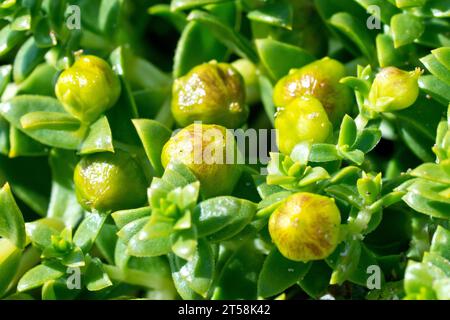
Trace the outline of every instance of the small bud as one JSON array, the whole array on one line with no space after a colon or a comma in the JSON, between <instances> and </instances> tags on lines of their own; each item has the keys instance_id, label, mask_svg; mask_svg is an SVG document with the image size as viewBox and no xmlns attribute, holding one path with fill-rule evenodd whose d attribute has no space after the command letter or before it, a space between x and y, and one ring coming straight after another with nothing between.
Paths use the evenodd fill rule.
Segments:
<instances>
[{"instance_id":1,"label":"small bud","mask_svg":"<svg viewBox=\"0 0 450 320\"><path fill-rule=\"evenodd\" d=\"M132 156L125 152L117 149L115 153L99 153L83 157L76 167L74 174L75 190L79 202L85 209L90 211L95 210L102 212L106 212L136 208L144 204L146 200L146 190L148 186L145 176L139 164Z\"/></svg>"},{"instance_id":2,"label":"small bud","mask_svg":"<svg viewBox=\"0 0 450 320\"><path fill-rule=\"evenodd\" d=\"M57 98L63 105L67 112L83 122L91 123L106 111L114 106L120 96L121 90L121 86L120 81L107 62L100 58L86 55L87 56L80 56L72 66L63 72L59 77L55 89Z\"/></svg>"},{"instance_id":3,"label":"small bud","mask_svg":"<svg viewBox=\"0 0 450 320\"><path fill-rule=\"evenodd\" d=\"M334 251L338 244L341 219L340 213L333 199L323 196L311 193L302 192L293 195L287 198L283 204L271 215L269 222L269 231L273 241L281 253L290 260L306 262L313 260L321 260L327 257Z\"/></svg>"},{"instance_id":4,"label":"small bud","mask_svg":"<svg viewBox=\"0 0 450 320\"><path fill-rule=\"evenodd\" d=\"M400 110L407 108L414 104L419 94L419 89L418 80L423 71L419 68L417 68L413 71L410 72L404 71L394 67L388 67L381 70L377 75L372 85L369 95L370 108L378 112L388 112Z\"/></svg>"},{"instance_id":5,"label":"small bud","mask_svg":"<svg viewBox=\"0 0 450 320\"><path fill-rule=\"evenodd\" d=\"M304 96L290 102L285 108L281 108L277 114L275 120L275 127L277 130L277 142L279 150L286 155L289 155L295 146L299 143L304 142L321 143L326 141L332 133L332 125L328 118L327 114L320 101L313 97L309 96Z\"/></svg>"},{"instance_id":6,"label":"small bud","mask_svg":"<svg viewBox=\"0 0 450 320\"><path fill-rule=\"evenodd\" d=\"M193 124L180 131L167 142L163 149L161 158L163 166L166 167L171 162L177 162L185 164L195 175L199 179L202 194L206 197L231 194L241 174L241 167L229 155L227 159L227 153L235 155L236 147L234 137L226 134L226 128L216 125Z\"/></svg>"},{"instance_id":7,"label":"small bud","mask_svg":"<svg viewBox=\"0 0 450 320\"><path fill-rule=\"evenodd\" d=\"M216 124L224 126L228 128L237 128L247 121L249 113L249 109L246 103L246 97L244 80L237 70L229 64L212 61L198 66L194 68L186 75L174 81L172 103L171 110L176 122L183 127L193 123L195 121L200 121L205 124Z\"/></svg>"},{"instance_id":8,"label":"small bud","mask_svg":"<svg viewBox=\"0 0 450 320\"><path fill-rule=\"evenodd\" d=\"M353 100L351 90L345 85L339 83L340 79L345 77L345 67L339 62L327 57L304 66L300 69L294 69L290 71L288 75L281 79L276 85L274 89L274 102L277 107L285 107L296 98L307 95L316 98L321 102L327 113L330 121L337 127L345 114L350 112L353 104Z\"/></svg>"}]
</instances>

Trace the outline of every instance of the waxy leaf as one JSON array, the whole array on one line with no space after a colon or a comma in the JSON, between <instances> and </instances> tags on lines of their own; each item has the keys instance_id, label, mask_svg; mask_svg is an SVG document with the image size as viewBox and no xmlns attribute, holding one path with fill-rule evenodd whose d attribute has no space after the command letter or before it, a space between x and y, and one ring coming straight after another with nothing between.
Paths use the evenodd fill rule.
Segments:
<instances>
[{"instance_id":1,"label":"waxy leaf","mask_svg":"<svg viewBox=\"0 0 450 320\"><path fill-rule=\"evenodd\" d=\"M265 298L277 295L287 289L301 280L304 275L308 272L311 265L310 263L296 262L283 257L276 247L274 248L264 262L258 281L258 296Z\"/></svg>"},{"instance_id":2,"label":"waxy leaf","mask_svg":"<svg viewBox=\"0 0 450 320\"><path fill-rule=\"evenodd\" d=\"M11 192L10 186L6 184L0 189L0 236L4 237L13 243L17 247L21 249L25 247L26 238L24 220L22 214L15 201Z\"/></svg>"},{"instance_id":3,"label":"waxy leaf","mask_svg":"<svg viewBox=\"0 0 450 320\"><path fill-rule=\"evenodd\" d=\"M21 130L34 139L46 145L59 148L76 150L83 140L85 132L84 128L74 131L39 129L24 129L21 124L20 121L23 116L31 112L51 112L66 113L61 104L55 98L36 96L24 95L16 97L9 101L3 102L0 106L0 114L9 121L12 125Z\"/></svg>"},{"instance_id":4,"label":"waxy leaf","mask_svg":"<svg viewBox=\"0 0 450 320\"><path fill-rule=\"evenodd\" d=\"M260 39L256 40L256 45L261 62L268 71L274 80L278 80L288 74L291 69L304 67L303 66L314 61L314 57L301 48L281 42L268 38L266 39ZM283 59L279 59L282 55Z\"/></svg>"}]
</instances>

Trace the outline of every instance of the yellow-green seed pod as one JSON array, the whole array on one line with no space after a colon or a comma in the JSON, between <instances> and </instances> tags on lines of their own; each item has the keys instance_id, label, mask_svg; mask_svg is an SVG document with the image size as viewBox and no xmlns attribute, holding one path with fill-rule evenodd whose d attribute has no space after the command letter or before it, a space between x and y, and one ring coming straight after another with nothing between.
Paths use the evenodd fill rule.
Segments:
<instances>
[{"instance_id":1,"label":"yellow-green seed pod","mask_svg":"<svg viewBox=\"0 0 450 320\"><path fill-rule=\"evenodd\" d=\"M275 118L275 127L277 130L277 144L280 151L289 156L294 147L299 143L307 141L314 143L323 143L329 138L333 130L333 126L329 120L326 112L320 101L313 97L309 96L303 96L292 101L285 107L279 110Z\"/></svg>"},{"instance_id":2,"label":"yellow-green seed pod","mask_svg":"<svg viewBox=\"0 0 450 320\"><path fill-rule=\"evenodd\" d=\"M241 174L241 167L235 162L236 146L233 135L227 135L226 128L216 125L193 124L181 130L167 142L163 149L161 158L163 166L166 167L171 162L177 162L185 164L195 175L200 182L202 194L206 197L211 197L221 195L230 195ZM227 161L227 151L229 155Z\"/></svg>"},{"instance_id":3,"label":"yellow-green seed pod","mask_svg":"<svg viewBox=\"0 0 450 320\"><path fill-rule=\"evenodd\" d=\"M140 165L136 159L124 151L116 149L116 153L100 153L84 156L75 168L74 177L75 189L78 201L85 209L90 211L95 210L102 212L113 212L119 210L136 208L145 204L148 185L145 175Z\"/></svg>"},{"instance_id":4,"label":"yellow-green seed pod","mask_svg":"<svg viewBox=\"0 0 450 320\"><path fill-rule=\"evenodd\" d=\"M94 121L106 111L114 106L120 96L121 90L121 86L120 81L107 62L102 59L95 56L86 55L78 57L75 63L69 68L61 73L56 84L55 92L57 97L64 107L69 113L83 122L90 123Z\"/></svg>"},{"instance_id":5,"label":"yellow-green seed pod","mask_svg":"<svg viewBox=\"0 0 450 320\"><path fill-rule=\"evenodd\" d=\"M177 124L183 127L191 124L196 121L200 121L205 124L217 124L229 128L237 128L247 121L249 113L249 109L246 103L246 90L243 78L235 68L228 64L212 62L202 64L194 68L186 75L175 80L173 87L171 110Z\"/></svg>"},{"instance_id":6,"label":"yellow-green seed pod","mask_svg":"<svg viewBox=\"0 0 450 320\"><path fill-rule=\"evenodd\" d=\"M277 107L284 107L289 104L292 100L305 95L313 96L321 102L334 126L338 126L345 114L350 112L353 104L352 91L345 85L339 83L340 79L345 77L345 67L338 61L326 57L298 69L292 69L288 75L279 80L274 89L274 102Z\"/></svg>"},{"instance_id":7,"label":"yellow-green seed pod","mask_svg":"<svg viewBox=\"0 0 450 320\"><path fill-rule=\"evenodd\" d=\"M340 212L332 198L310 193L302 192L293 195L287 198L271 216L269 222L269 231L273 241L283 256L291 260L305 262L327 258L335 249L338 245L341 219Z\"/></svg>"},{"instance_id":8,"label":"yellow-green seed pod","mask_svg":"<svg viewBox=\"0 0 450 320\"><path fill-rule=\"evenodd\" d=\"M388 67L381 70L377 75L372 85L369 95L370 108L378 112L388 112L405 109L411 106L416 101L419 94L419 89L418 80L422 72L420 68L416 68L415 70L410 72L404 71L395 67Z\"/></svg>"}]
</instances>

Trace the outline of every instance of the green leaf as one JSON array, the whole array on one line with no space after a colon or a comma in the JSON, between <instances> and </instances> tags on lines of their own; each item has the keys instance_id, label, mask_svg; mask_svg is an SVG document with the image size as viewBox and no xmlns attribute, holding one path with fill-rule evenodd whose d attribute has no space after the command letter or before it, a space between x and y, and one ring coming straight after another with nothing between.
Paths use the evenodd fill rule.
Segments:
<instances>
[{"instance_id":1,"label":"green leaf","mask_svg":"<svg viewBox=\"0 0 450 320\"><path fill-rule=\"evenodd\" d=\"M183 259L187 261L192 260L194 256L197 249L197 234L195 228L188 228L190 229L177 230L170 235L171 241L171 249L174 254Z\"/></svg>"},{"instance_id":2,"label":"green leaf","mask_svg":"<svg viewBox=\"0 0 450 320\"><path fill-rule=\"evenodd\" d=\"M103 269L103 265L99 258L92 258L86 271L85 276L86 288L90 291L98 291L108 287L112 286L112 283L107 273Z\"/></svg>"},{"instance_id":3,"label":"green leaf","mask_svg":"<svg viewBox=\"0 0 450 320\"><path fill-rule=\"evenodd\" d=\"M66 113L61 104L55 98L27 95L26 95L16 97L9 101L0 104L0 114L8 120L10 124L21 130L32 138L46 145L64 149L68 149L77 150L84 136L84 129L82 128L76 131L55 130L41 129L36 130L32 129L25 129L21 126L20 119L25 115L32 112L51 112Z\"/></svg>"},{"instance_id":4,"label":"green leaf","mask_svg":"<svg viewBox=\"0 0 450 320\"><path fill-rule=\"evenodd\" d=\"M431 51L435 58L443 65L448 69L450 70L450 47L442 47Z\"/></svg>"},{"instance_id":5,"label":"green leaf","mask_svg":"<svg viewBox=\"0 0 450 320\"><path fill-rule=\"evenodd\" d=\"M299 282L299 286L313 299L318 299L324 295L327 291L332 273L332 269L323 261L313 261L308 271Z\"/></svg>"},{"instance_id":6,"label":"green leaf","mask_svg":"<svg viewBox=\"0 0 450 320\"><path fill-rule=\"evenodd\" d=\"M40 156L45 155L49 152L47 147L32 139L21 131L16 128L11 126L9 129L9 151L8 156L11 158L15 158L23 156Z\"/></svg>"},{"instance_id":7,"label":"green leaf","mask_svg":"<svg viewBox=\"0 0 450 320\"><path fill-rule=\"evenodd\" d=\"M213 278L215 270L215 266L214 253L210 244L204 240L200 240L194 256L190 261L184 261L177 257L171 258L174 260L172 272L177 288L181 296L183 297L183 284L185 284L193 291L204 298L206 298L213 281ZM184 280L183 282L177 281L178 278Z\"/></svg>"},{"instance_id":8,"label":"green leaf","mask_svg":"<svg viewBox=\"0 0 450 320\"><path fill-rule=\"evenodd\" d=\"M50 28L50 24L48 19L44 18L43 18L37 22L34 33L34 37L37 47L42 48L47 48L55 46L57 44L57 40L54 34Z\"/></svg>"},{"instance_id":9,"label":"green leaf","mask_svg":"<svg viewBox=\"0 0 450 320\"><path fill-rule=\"evenodd\" d=\"M379 129L373 128L366 128L361 132L359 133L355 143L353 146L354 149L360 150L365 153L367 153L373 150L377 145L381 139L382 135L381 131Z\"/></svg>"},{"instance_id":10,"label":"green leaf","mask_svg":"<svg viewBox=\"0 0 450 320\"><path fill-rule=\"evenodd\" d=\"M135 219L135 220L129 222L122 227L117 234L117 235L123 243L128 244L131 238L135 236L138 232L142 230L145 225L149 222L150 218L145 216L145 217Z\"/></svg>"},{"instance_id":11,"label":"green leaf","mask_svg":"<svg viewBox=\"0 0 450 320\"><path fill-rule=\"evenodd\" d=\"M358 192L356 186L352 186L344 184L337 184L329 187L325 189L326 192L336 198L345 202L349 203L353 206L357 208L361 208L363 204Z\"/></svg>"},{"instance_id":12,"label":"green leaf","mask_svg":"<svg viewBox=\"0 0 450 320\"><path fill-rule=\"evenodd\" d=\"M172 0L171 3L171 9L175 11L176 10L183 10L190 9L207 5L224 3L231 0Z\"/></svg>"},{"instance_id":13,"label":"green leaf","mask_svg":"<svg viewBox=\"0 0 450 320\"><path fill-rule=\"evenodd\" d=\"M450 85L450 73L448 68L439 62L433 54L424 57L420 59L420 60L431 73L442 81L446 83L448 85Z\"/></svg>"},{"instance_id":14,"label":"green leaf","mask_svg":"<svg viewBox=\"0 0 450 320\"><path fill-rule=\"evenodd\" d=\"M102 116L96 121L90 125L87 135L81 145L79 149L80 149L79 154L83 155L102 152L114 152L114 149L112 135L108 120L106 116Z\"/></svg>"},{"instance_id":15,"label":"green leaf","mask_svg":"<svg viewBox=\"0 0 450 320\"><path fill-rule=\"evenodd\" d=\"M47 96L54 97L55 93L54 86L54 79L58 71L52 66L46 63L43 63L36 67L33 71L21 84L17 86L15 94L28 95L26 94Z\"/></svg>"},{"instance_id":16,"label":"green leaf","mask_svg":"<svg viewBox=\"0 0 450 320\"><path fill-rule=\"evenodd\" d=\"M37 129L62 130L72 131L77 130L80 126L80 121L77 119L66 113L49 112L41 111L37 111L28 113L21 117L20 122L23 129L30 129L28 130Z\"/></svg>"},{"instance_id":17,"label":"green leaf","mask_svg":"<svg viewBox=\"0 0 450 320\"><path fill-rule=\"evenodd\" d=\"M343 146L347 145L348 147L352 147L356 140L357 136L357 129L355 121L349 116L345 115L342 121L340 129L338 144L339 146Z\"/></svg>"},{"instance_id":18,"label":"green leaf","mask_svg":"<svg viewBox=\"0 0 450 320\"><path fill-rule=\"evenodd\" d=\"M184 29L178 42L177 45L174 58L173 73L174 78L178 78L186 74L194 67L200 64L213 60L222 61L225 57L227 49L221 42L213 36L205 26L195 21L190 21Z\"/></svg>"},{"instance_id":19,"label":"green leaf","mask_svg":"<svg viewBox=\"0 0 450 320\"><path fill-rule=\"evenodd\" d=\"M25 248L26 240L26 236L24 220L22 214L15 201L11 192L9 184L5 184L0 191L0 236L4 237L13 243L17 247L21 249Z\"/></svg>"},{"instance_id":20,"label":"green leaf","mask_svg":"<svg viewBox=\"0 0 450 320\"><path fill-rule=\"evenodd\" d=\"M87 213L87 215L81 223L75 232L73 240L74 244L81 248L85 254L89 252L97 237L107 217L107 215L103 213Z\"/></svg>"},{"instance_id":21,"label":"green leaf","mask_svg":"<svg viewBox=\"0 0 450 320\"><path fill-rule=\"evenodd\" d=\"M248 13L247 17L251 20L290 30L292 30L293 16L293 10L292 6L289 2L279 1L281 2L270 3L266 5L261 8L253 10Z\"/></svg>"},{"instance_id":22,"label":"green leaf","mask_svg":"<svg viewBox=\"0 0 450 320\"><path fill-rule=\"evenodd\" d=\"M425 162L432 162L435 160L435 156L431 150L435 143L436 133L436 129L446 109L446 108L421 95L413 106L395 113L396 120L400 136L415 155ZM428 111L433 110L433 112Z\"/></svg>"},{"instance_id":23,"label":"green leaf","mask_svg":"<svg viewBox=\"0 0 450 320\"><path fill-rule=\"evenodd\" d=\"M435 299L436 297L433 288L433 282L438 279L444 278L445 274L438 268L434 266L428 264L418 263L410 260L406 269L405 274L405 279L404 284L405 290L408 295L407 297L411 295L418 295L418 299Z\"/></svg>"},{"instance_id":24,"label":"green leaf","mask_svg":"<svg viewBox=\"0 0 450 320\"><path fill-rule=\"evenodd\" d=\"M28 291L29 290L43 286L46 282L51 280L55 280L63 276L65 273L64 269L61 265L48 263L43 263L33 268L26 272L20 280L17 286L17 290L20 292Z\"/></svg>"},{"instance_id":25,"label":"green leaf","mask_svg":"<svg viewBox=\"0 0 450 320\"><path fill-rule=\"evenodd\" d=\"M446 278L444 279L440 279L433 282L433 288L436 293L437 299L440 300L446 300L446 301L450 300L450 293L449 295L450 289L450 278Z\"/></svg>"},{"instance_id":26,"label":"green leaf","mask_svg":"<svg viewBox=\"0 0 450 320\"><path fill-rule=\"evenodd\" d=\"M212 298L212 300L220 300L257 299L257 287L258 277L264 261L264 256L260 253L249 243L245 243L228 259L223 268L217 282Z\"/></svg>"},{"instance_id":27,"label":"green leaf","mask_svg":"<svg viewBox=\"0 0 450 320\"><path fill-rule=\"evenodd\" d=\"M316 162L326 162L333 161L341 159L340 158L336 149L336 146L331 144L313 144L311 148L310 156L309 157L309 161Z\"/></svg>"},{"instance_id":28,"label":"green leaf","mask_svg":"<svg viewBox=\"0 0 450 320\"><path fill-rule=\"evenodd\" d=\"M301 48L288 44L274 40L270 38L265 39L260 39L256 40L256 45L261 62L274 80L278 80L288 74L289 71L294 68L300 68L314 61L314 57ZM281 55L284 59L279 59Z\"/></svg>"},{"instance_id":29,"label":"green leaf","mask_svg":"<svg viewBox=\"0 0 450 320\"><path fill-rule=\"evenodd\" d=\"M164 4L156 4L148 9L149 14L150 14L154 16L158 16L164 18L168 20L175 26L178 31L182 32L187 24L186 15L183 13L179 11L172 11L170 7L170 5Z\"/></svg>"},{"instance_id":30,"label":"green leaf","mask_svg":"<svg viewBox=\"0 0 450 320\"><path fill-rule=\"evenodd\" d=\"M150 187L148 191L149 199L150 204L152 208L159 208L162 199L166 197L169 192L179 187L184 187L188 185L197 181L197 179L193 173L184 165L180 163L169 163L166 168L162 177L163 178L154 178Z\"/></svg>"},{"instance_id":31,"label":"green leaf","mask_svg":"<svg viewBox=\"0 0 450 320\"><path fill-rule=\"evenodd\" d=\"M424 5L427 1L428 0L395 0L396 5L397 7L402 9L405 8L416 7L420 7Z\"/></svg>"},{"instance_id":32,"label":"green leaf","mask_svg":"<svg viewBox=\"0 0 450 320\"><path fill-rule=\"evenodd\" d=\"M120 27L120 22L121 18L120 15L124 1L122 0L102 0L100 5L99 10L98 22L99 28L103 33L105 35L110 37L116 34L116 30Z\"/></svg>"},{"instance_id":33,"label":"green leaf","mask_svg":"<svg viewBox=\"0 0 450 320\"><path fill-rule=\"evenodd\" d=\"M393 38L395 47L397 48L407 44L413 43L416 39L420 37L424 31L425 28L422 20L419 18L408 13L402 13L396 15L392 17L390 25L392 29Z\"/></svg>"},{"instance_id":34,"label":"green leaf","mask_svg":"<svg viewBox=\"0 0 450 320\"><path fill-rule=\"evenodd\" d=\"M188 17L188 21L193 21L198 22L207 27L209 31L216 36L219 41L232 50L237 54L243 58L250 60L254 63L258 63L258 58L250 42L241 35L223 23L217 18L213 15L199 10L195 10L190 13Z\"/></svg>"},{"instance_id":35,"label":"green leaf","mask_svg":"<svg viewBox=\"0 0 450 320\"><path fill-rule=\"evenodd\" d=\"M11 159L9 159L0 155L0 180L7 181L9 182L15 196L22 201L36 213L41 216L45 216L47 210L49 199L51 179L48 161L45 157L22 157Z\"/></svg>"},{"instance_id":36,"label":"green leaf","mask_svg":"<svg viewBox=\"0 0 450 320\"><path fill-rule=\"evenodd\" d=\"M434 217L448 219L450 211L450 201L440 196L439 197L439 192L445 189L445 186L440 185L433 183L422 181L418 181L408 188L408 192L402 199L412 208L417 211Z\"/></svg>"},{"instance_id":37,"label":"green leaf","mask_svg":"<svg viewBox=\"0 0 450 320\"><path fill-rule=\"evenodd\" d=\"M64 224L61 220L53 218L44 218L31 222L27 223L25 226L27 235L30 239L33 245L43 250L47 247L52 245L51 238L52 235L56 236L59 235L64 228Z\"/></svg>"},{"instance_id":38,"label":"green leaf","mask_svg":"<svg viewBox=\"0 0 450 320\"><path fill-rule=\"evenodd\" d=\"M354 42L359 49L369 61L376 61L375 52L375 46L374 48L372 37L369 31L365 25L360 25L360 22L347 12L340 12L333 15L330 19L330 23L341 32Z\"/></svg>"},{"instance_id":39,"label":"green leaf","mask_svg":"<svg viewBox=\"0 0 450 320\"><path fill-rule=\"evenodd\" d=\"M403 46L397 49L394 45L394 41L390 35L386 34L379 34L376 39L377 54L378 60L380 67L384 68L390 66L403 66L407 58L408 50L407 52L408 46Z\"/></svg>"},{"instance_id":40,"label":"green leaf","mask_svg":"<svg viewBox=\"0 0 450 320\"><path fill-rule=\"evenodd\" d=\"M74 289L69 289L67 285L67 280L62 278L58 278L60 279L46 281L42 287L41 296L42 300L71 300L76 299L77 295L78 295L80 290Z\"/></svg>"},{"instance_id":41,"label":"green leaf","mask_svg":"<svg viewBox=\"0 0 450 320\"><path fill-rule=\"evenodd\" d=\"M339 149L338 148L338 153L342 158L352 162L358 165L362 165L362 164L364 161L365 157L363 152L359 150L354 150L350 151Z\"/></svg>"},{"instance_id":42,"label":"green leaf","mask_svg":"<svg viewBox=\"0 0 450 320\"><path fill-rule=\"evenodd\" d=\"M118 228L120 229L122 228L129 223L133 222L135 220L142 218L147 217L151 215L151 208L149 207L144 207L142 208L134 209L117 211L113 213L112 212L112 217Z\"/></svg>"},{"instance_id":43,"label":"green leaf","mask_svg":"<svg viewBox=\"0 0 450 320\"><path fill-rule=\"evenodd\" d=\"M450 86L445 83L438 78L432 75L426 75L419 78L419 85L421 89L443 105L446 105L449 100L450 102Z\"/></svg>"},{"instance_id":44,"label":"green leaf","mask_svg":"<svg viewBox=\"0 0 450 320\"><path fill-rule=\"evenodd\" d=\"M30 30L31 26L31 18L32 18L29 12L26 8L22 8L21 10L16 13L14 18L10 25L12 30L19 31L25 31Z\"/></svg>"},{"instance_id":45,"label":"green leaf","mask_svg":"<svg viewBox=\"0 0 450 320\"><path fill-rule=\"evenodd\" d=\"M95 247L99 250L100 254L104 257L107 263L114 264L114 259L116 246L118 239L117 233L119 229L113 224L105 223L102 228L95 242Z\"/></svg>"},{"instance_id":46,"label":"green leaf","mask_svg":"<svg viewBox=\"0 0 450 320\"><path fill-rule=\"evenodd\" d=\"M68 151L57 149L53 149L50 153L49 160L52 173L52 183L50 201L47 216L53 218L57 218L64 222L68 226L73 228L77 225L82 216L84 211L78 202L75 193L73 179L74 169L79 160L73 151Z\"/></svg>"},{"instance_id":47,"label":"green leaf","mask_svg":"<svg viewBox=\"0 0 450 320\"><path fill-rule=\"evenodd\" d=\"M26 77L30 75L33 70L44 60L44 56L47 51L46 49L40 48L37 45L33 37L30 37L22 46L16 54L13 66L13 73L14 79L16 83L21 83Z\"/></svg>"},{"instance_id":48,"label":"green leaf","mask_svg":"<svg viewBox=\"0 0 450 320\"><path fill-rule=\"evenodd\" d=\"M182 277L180 270L181 269L178 258L174 254L169 254L168 256L172 272L173 282L180 297L185 300L201 300L202 296L196 293L189 285L186 279Z\"/></svg>"},{"instance_id":49,"label":"green leaf","mask_svg":"<svg viewBox=\"0 0 450 320\"><path fill-rule=\"evenodd\" d=\"M276 109L273 100L273 86L271 82L267 77L260 75L258 79L261 92L261 98L265 112L268 118L272 125L274 125L274 118Z\"/></svg>"},{"instance_id":50,"label":"green leaf","mask_svg":"<svg viewBox=\"0 0 450 320\"><path fill-rule=\"evenodd\" d=\"M11 25L7 24L0 32L0 57L2 57L8 53L24 40L26 36L25 32L21 31L16 31L11 29Z\"/></svg>"},{"instance_id":51,"label":"green leaf","mask_svg":"<svg viewBox=\"0 0 450 320\"><path fill-rule=\"evenodd\" d=\"M439 254L441 256L450 261L450 231L449 231L441 226L438 226L433 236L432 243L431 242L430 252Z\"/></svg>"},{"instance_id":52,"label":"green leaf","mask_svg":"<svg viewBox=\"0 0 450 320\"><path fill-rule=\"evenodd\" d=\"M19 267L20 262L22 255L22 250L18 248L11 242L8 239L0 238L0 298L5 294L9 287L16 274Z\"/></svg>"},{"instance_id":53,"label":"green leaf","mask_svg":"<svg viewBox=\"0 0 450 320\"><path fill-rule=\"evenodd\" d=\"M163 125L156 121L147 119L139 119L137 120L133 120L133 123L136 129L141 140L148 158L154 169L157 176L161 176L164 171L161 161L161 153L164 146L171 136L172 132L167 128Z\"/></svg>"},{"instance_id":54,"label":"green leaf","mask_svg":"<svg viewBox=\"0 0 450 320\"><path fill-rule=\"evenodd\" d=\"M125 83L129 83L132 89L138 90L164 88L170 85L172 80L169 75L163 72L146 60L133 54L130 49L125 46L120 46L110 54L110 60L114 71L119 75L124 77L126 81ZM136 110L132 110L132 114L136 114Z\"/></svg>"},{"instance_id":55,"label":"green leaf","mask_svg":"<svg viewBox=\"0 0 450 320\"><path fill-rule=\"evenodd\" d=\"M170 237L164 237L156 238L141 240L138 237L139 234L130 239L128 246L128 253L133 256L140 257L154 257L163 255L168 254L171 250L171 244Z\"/></svg>"},{"instance_id":56,"label":"green leaf","mask_svg":"<svg viewBox=\"0 0 450 320\"><path fill-rule=\"evenodd\" d=\"M249 223L256 211L256 205L249 201L232 197L224 196L203 201L195 208L193 215L193 223L196 225L199 237L212 236L212 239L219 241L225 238L232 237L244 228Z\"/></svg>"},{"instance_id":57,"label":"green leaf","mask_svg":"<svg viewBox=\"0 0 450 320\"><path fill-rule=\"evenodd\" d=\"M443 164L442 165L431 163L425 163L416 168L409 173L413 176L418 177L444 184L450 184L450 174L448 170L448 164L447 167L447 171Z\"/></svg>"},{"instance_id":58,"label":"green leaf","mask_svg":"<svg viewBox=\"0 0 450 320\"><path fill-rule=\"evenodd\" d=\"M267 257L263 265L258 281L258 296L264 298L274 296L284 291L302 279L304 275L308 272L311 265L310 263L305 263L292 261L283 257L276 247L274 248Z\"/></svg>"},{"instance_id":59,"label":"green leaf","mask_svg":"<svg viewBox=\"0 0 450 320\"><path fill-rule=\"evenodd\" d=\"M375 16L379 19L385 24L389 24L392 17L394 15L400 12L397 8L388 1L382 0L355 0L355 1L366 9L368 13L369 13ZM370 11L371 7L373 8L373 6L376 6L379 10L379 16L374 12Z\"/></svg>"}]
</instances>

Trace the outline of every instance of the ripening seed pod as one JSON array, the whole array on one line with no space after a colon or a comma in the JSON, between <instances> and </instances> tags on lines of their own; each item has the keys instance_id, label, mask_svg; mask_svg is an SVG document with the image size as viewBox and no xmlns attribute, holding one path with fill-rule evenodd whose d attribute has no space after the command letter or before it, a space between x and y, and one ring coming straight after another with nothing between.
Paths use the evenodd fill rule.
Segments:
<instances>
[{"instance_id":1,"label":"ripening seed pod","mask_svg":"<svg viewBox=\"0 0 450 320\"><path fill-rule=\"evenodd\" d=\"M277 144L280 151L289 156L294 147L299 143L308 141L314 143L323 143L329 138L333 130L333 126L329 120L326 112L320 101L310 96L303 96L292 101L285 107L279 110L275 118L275 127L277 130Z\"/></svg>"},{"instance_id":2,"label":"ripening seed pod","mask_svg":"<svg viewBox=\"0 0 450 320\"><path fill-rule=\"evenodd\" d=\"M407 108L414 104L419 94L419 89L418 80L423 71L419 68L414 69L416 70L410 72L404 71L395 67L386 67L377 74L371 88L369 95L370 108L378 112L388 112L400 110Z\"/></svg>"},{"instance_id":3,"label":"ripening seed pod","mask_svg":"<svg viewBox=\"0 0 450 320\"><path fill-rule=\"evenodd\" d=\"M340 213L334 201L334 199L311 193L301 192L288 197L281 205L271 216L269 222L269 231L273 241L282 255L291 260L306 262L314 260L321 260L328 257L335 249L338 245L341 219Z\"/></svg>"},{"instance_id":4,"label":"ripening seed pod","mask_svg":"<svg viewBox=\"0 0 450 320\"><path fill-rule=\"evenodd\" d=\"M95 56L86 55L78 57L74 64L69 68L61 73L57 81L55 90L57 98L63 105L66 111L81 121L87 123L91 123L98 119L102 114L115 105L121 93L121 85L119 79L107 62L102 59Z\"/></svg>"},{"instance_id":5,"label":"ripening seed pod","mask_svg":"<svg viewBox=\"0 0 450 320\"><path fill-rule=\"evenodd\" d=\"M227 128L237 128L247 121L249 113L249 109L246 103L246 90L243 78L235 68L226 63L217 63L215 60L195 67L186 75L175 80L172 92L172 102L171 107L172 113L178 125L184 127L196 121L200 121L205 124L214 124L221 125Z\"/></svg>"},{"instance_id":6,"label":"ripening seed pod","mask_svg":"<svg viewBox=\"0 0 450 320\"><path fill-rule=\"evenodd\" d=\"M296 98L307 95L314 97L320 101L325 109L330 120L334 126L338 126L345 114L350 112L353 104L352 91L345 85L339 83L340 79L345 77L345 67L338 61L326 57L307 65L299 69L292 69L288 75L279 80L274 89L274 102L277 107L285 107Z\"/></svg>"},{"instance_id":7,"label":"ripening seed pod","mask_svg":"<svg viewBox=\"0 0 450 320\"><path fill-rule=\"evenodd\" d=\"M233 190L241 174L241 167L233 160L227 162L227 153L236 155L236 148L234 137L226 134L226 128L216 125L193 124L181 130L167 142L163 149L161 158L163 166L166 167L171 162L176 162L183 163L193 172L200 182L202 194L206 197L212 197L220 195L229 195Z\"/></svg>"},{"instance_id":8,"label":"ripening seed pod","mask_svg":"<svg viewBox=\"0 0 450 320\"><path fill-rule=\"evenodd\" d=\"M144 204L147 196L146 192L148 185L146 178L140 165L136 159L126 152L116 149L116 153L100 153L84 156L77 165L74 172L74 177L75 189L78 201L82 207L89 211L95 210L101 212L112 212L120 210L136 208Z\"/></svg>"}]
</instances>

